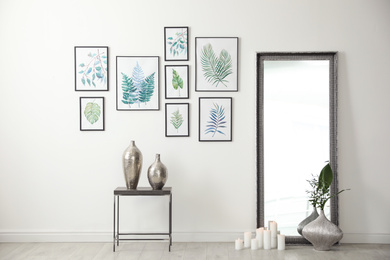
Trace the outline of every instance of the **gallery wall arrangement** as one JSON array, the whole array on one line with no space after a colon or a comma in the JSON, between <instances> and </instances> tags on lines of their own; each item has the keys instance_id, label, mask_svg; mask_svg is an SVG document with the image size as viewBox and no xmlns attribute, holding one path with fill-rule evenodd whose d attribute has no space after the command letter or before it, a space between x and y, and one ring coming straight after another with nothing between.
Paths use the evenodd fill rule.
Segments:
<instances>
[{"instance_id":1,"label":"gallery wall arrangement","mask_svg":"<svg viewBox=\"0 0 390 260\"><path fill-rule=\"evenodd\" d=\"M160 56L117 56L116 57L116 111L160 111L160 67ZM195 37L195 92L238 92L238 37ZM189 61L189 26L164 27L164 75L165 99L170 100L189 99L191 89L189 75L189 64L175 64L170 62ZM74 46L75 70L75 91L108 91L109 68L108 63L108 46ZM232 141L232 97L199 97L198 132L200 142L215 142ZM165 137L189 137L190 103L178 103L170 102L165 104ZM80 131L104 131L104 97L86 97L80 97Z\"/></svg>"}]
</instances>

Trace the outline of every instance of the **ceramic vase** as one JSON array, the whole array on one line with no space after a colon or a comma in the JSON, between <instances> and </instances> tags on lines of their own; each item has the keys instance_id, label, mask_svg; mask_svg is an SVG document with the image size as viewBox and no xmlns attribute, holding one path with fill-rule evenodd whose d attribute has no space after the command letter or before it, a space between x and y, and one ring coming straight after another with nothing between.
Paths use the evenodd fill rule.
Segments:
<instances>
[{"instance_id":1,"label":"ceramic vase","mask_svg":"<svg viewBox=\"0 0 390 260\"><path fill-rule=\"evenodd\" d=\"M306 218L298 224L297 230L300 235L302 235L302 231L305 226L309 223L316 219L319 215L317 211L316 207L313 206L313 210L311 214Z\"/></svg>"},{"instance_id":2,"label":"ceramic vase","mask_svg":"<svg viewBox=\"0 0 390 260\"><path fill-rule=\"evenodd\" d=\"M319 216L314 220L305 226L302 231L302 235L313 245L315 250L322 251L326 251L328 250L343 237L343 233L341 229L326 218L324 214L323 210L320 210Z\"/></svg>"},{"instance_id":3,"label":"ceramic vase","mask_svg":"<svg viewBox=\"0 0 390 260\"><path fill-rule=\"evenodd\" d=\"M160 161L160 154L156 154L156 157L154 162L148 169L148 179L150 184L154 191L155 190L161 190L165 184L167 180L167 169L164 164Z\"/></svg>"},{"instance_id":4,"label":"ceramic vase","mask_svg":"<svg viewBox=\"0 0 390 260\"><path fill-rule=\"evenodd\" d=\"M127 189L137 189L137 187L139 180L142 167L143 157L141 152L134 143L136 142L132 140L128 148L124 151L122 159L124 175Z\"/></svg>"}]
</instances>

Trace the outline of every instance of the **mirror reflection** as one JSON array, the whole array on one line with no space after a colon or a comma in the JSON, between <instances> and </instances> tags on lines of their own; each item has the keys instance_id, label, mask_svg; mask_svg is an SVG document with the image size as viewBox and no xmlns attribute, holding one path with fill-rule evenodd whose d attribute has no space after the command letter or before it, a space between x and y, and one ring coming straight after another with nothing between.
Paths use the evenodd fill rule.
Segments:
<instances>
[{"instance_id":1,"label":"mirror reflection","mask_svg":"<svg viewBox=\"0 0 390 260\"><path fill-rule=\"evenodd\" d=\"M264 188L264 201L265 223L272 220L277 220L279 230L286 235L298 236L297 225L311 213L312 207L308 201L306 191L310 188L305 180L311 179L311 174L318 174L329 158L329 60L309 60L307 61L264 61L264 177L266 184ZM329 207L325 208L329 218Z\"/></svg>"}]
</instances>

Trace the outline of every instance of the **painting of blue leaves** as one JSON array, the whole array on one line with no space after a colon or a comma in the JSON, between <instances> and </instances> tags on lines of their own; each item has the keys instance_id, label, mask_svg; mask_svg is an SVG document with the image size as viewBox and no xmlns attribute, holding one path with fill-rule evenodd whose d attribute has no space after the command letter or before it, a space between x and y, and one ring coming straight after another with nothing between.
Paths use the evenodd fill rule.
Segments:
<instances>
[{"instance_id":1,"label":"painting of blue leaves","mask_svg":"<svg viewBox=\"0 0 390 260\"><path fill-rule=\"evenodd\" d=\"M188 61L188 27L165 27L164 29L165 61Z\"/></svg>"},{"instance_id":2,"label":"painting of blue leaves","mask_svg":"<svg viewBox=\"0 0 390 260\"><path fill-rule=\"evenodd\" d=\"M199 141L232 141L232 98L228 97L219 98L209 97L199 98Z\"/></svg>"},{"instance_id":3,"label":"painting of blue leaves","mask_svg":"<svg viewBox=\"0 0 390 260\"><path fill-rule=\"evenodd\" d=\"M116 56L117 70L117 110L159 110L159 85L158 87L159 80L158 75L159 57L149 56Z\"/></svg>"},{"instance_id":4,"label":"painting of blue leaves","mask_svg":"<svg viewBox=\"0 0 390 260\"><path fill-rule=\"evenodd\" d=\"M75 50L75 91L108 91L108 47L98 47L76 46L74 52Z\"/></svg>"}]
</instances>

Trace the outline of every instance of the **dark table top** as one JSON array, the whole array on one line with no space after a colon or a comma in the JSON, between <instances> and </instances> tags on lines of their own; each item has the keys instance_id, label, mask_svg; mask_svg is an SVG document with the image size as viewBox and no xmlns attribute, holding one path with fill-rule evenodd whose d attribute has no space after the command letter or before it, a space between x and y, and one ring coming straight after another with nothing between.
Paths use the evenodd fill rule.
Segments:
<instances>
[{"instance_id":1,"label":"dark table top","mask_svg":"<svg viewBox=\"0 0 390 260\"><path fill-rule=\"evenodd\" d=\"M114 190L114 195L138 195L151 196L166 195L170 195L172 190L172 188L170 187L163 187L162 190L154 190L150 187L137 187L137 189L132 190L125 187L119 187Z\"/></svg>"}]
</instances>

